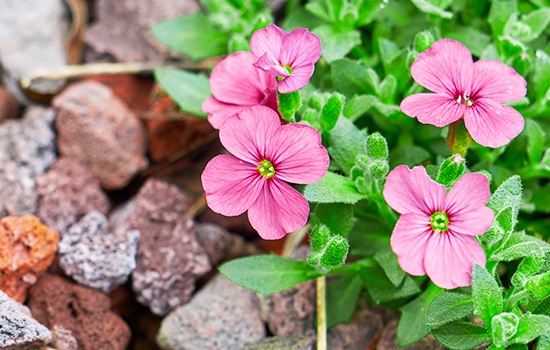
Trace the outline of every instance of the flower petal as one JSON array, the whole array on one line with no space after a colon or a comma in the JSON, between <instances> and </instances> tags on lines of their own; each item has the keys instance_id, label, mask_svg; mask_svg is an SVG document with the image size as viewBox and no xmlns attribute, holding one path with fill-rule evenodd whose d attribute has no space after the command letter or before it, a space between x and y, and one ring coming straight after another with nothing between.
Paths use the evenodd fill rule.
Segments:
<instances>
[{"instance_id":1,"label":"flower petal","mask_svg":"<svg viewBox=\"0 0 550 350\"><path fill-rule=\"evenodd\" d=\"M258 105L242 111L235 115L227 119L220 130L219 137L223 146L236 157L247 162L258 165L266 156L267 145L273 134L281 125L278 114L270 108Z\"/></svg>"},{"instance_id":2,"label":"flower petal","mask_svg":"<svg viewBox=\"0 0 550 350\"><path fill-rule=\"evenodd\" d=\"M445 186L436 182L431 179L424 168L420 166L410 169L405 165L400 165L392 170L388 175L383 191L383 195L389 206L401 214L412 213L418 213L430 216L435 212L442 211L444 207L446 190Z\"/></svg>"},{"instance_id":3,"label":"flower petal","mask_svg":"<svg viewBox=\"0 0 550 350\"><path fill-rule=\"evenodd\" d=\"M263 189L255 203L253 203L248 212L249 220L252 226L259 234L261 238L268 240L273 240L282 238L288 233L296 231L303 227L307 222L309 214L309 205L306 199L296 190L286 183L273 177Z\"/></svg>"},{"instance_id":4,"label":"flower petal","mask_svg":"<svg viewBox=\"0 0 550 350\"><path fill-rule=\"evenodd\" d=\"M442 127L450 124L462 118L466 109L466 106L461 104L445 95L445 96L432 93L418 93L406 97L401 103L400 107L403 113L411 117L416 118L423 124L430 124L438 127Z\"/></svg>"},{"instance_id":5,"label":"flower petal","mask_svg":"<svg viewBox=\"0 0 550 350\"><path fill-rule=\"evenodd\" d=\"M288 77L282 80L277 82L277 87L279 92L284 94L293 92L297 91L301 89L308 84L311 77L314 71L314 64L305 65L294 68L291 73Z\"/></svg>"},{"instance_id":6,"label":"flower petal","mask_svg":"<svg viewBox=\"0 0 550 350\"><path fill-rule=\"evenodd\" d=\"M426 249L424 264L427 274L434 284L440 287L448 289L453 289L459 287L470 286L473 267L475 263L484 267L486 262L486 258L485 253L476 239L472 236L456 234L450 231L436 233L431 236Z\"/></svg>"},{"instance_id":7,"label":"flower petal","mask_svg":"<svg viewBox=\"0 0 550 350\"><path fill-rule=\"evenodd\" d=\"M411 74L414 80L419 84L429 90L449 97L453 99L460 94L469 93L471 69L473 64L472 54L464 45L457 41L449 39L437 40L429 49L428 49L418 55L411 67Z\"/></svg>"},{"instance_id":8,"label":"flower petal","mask_svg":"<svg viewBox=\"0 0 550 350\"><path fill-rule=\"evenodd\" d=\"M466 235L470 235L474 236L483 234L488 231L494 219L494 214L493 210L485 206L483 206L475 210L458 213L450 217L448 226L450 230L456 233Z\"/></svg>"},{"instance_id":9,"label":"flower petal","mask_svg":"<svg viewBox=\"0 0 550 350\"><path fill-rule=\"evenodd\" d=\"M207 164L201 176L202 185L205 191L207 204L214 212L227 216L234 216L239 215L246 211L257 199L262 189L265 185L265 177L261 176L256 166L228 155L218 155Z\"/></svg>"},{"instance_id":10,"label":"flower petal","mask_svg":"<svg viewBox=\"0 0 550 350\"><path fill-rule=\"evenodd\" d=\"M202 111L208 114L208 120L211 125L216 129L220 129L225 120L230 117L236 114L242 110L252 107L251 105L239 105L229 104L222 102L218 100L212 96L205 100L202 105Z\"/></svg>"},{"instance_id":11,"label":"flower petal","mask_svg":"<svg viewBox=\"0 0 550 350\"><path fill-rule=\"evenodd\" d=\"M391 236L391 249L398 257L398 263L403 270L411 275L420 276L425 274L424 261L425 250L429 239L433 232L431 225L431 221L430 217L424 214L412 213L408 213L400 216Z\"/></svg>"},{"instance_id":12,"label":"flower petal","mask_svg":"<svg viewBox=\"0 0 550 350\"><path fill-rule=\"evenodd\" d=\"M273 64L279 64L282 43L286 33L284 30L272 23L265 28L255 31L252 36L250 43L251 49L254 55L259 58L265 54L267 54L266 58Z\"/></svg>"},{"instance_id":13,"label":"flower petal","mask_svg":"<svg viewBox=\"0 0 550 350\"><path fill-rule=\"evenodd\" d=\"M451 216L464 212L473 211L485 206L490 196L490 186L489 181L485 175L477 173L469 173L462 176L456 183L447 195L445 203L445 212Z\"/></svg>"},{"instance_id":14,"label":"flower petal","mask_svg":"<svg viewBox=\"0 0 550 350\"><path fill-rule=\"evenodd\" d=\"M525 79L516 72L514 68L510 67L499 61L493 60L481 60L474 63L473 68L471 97L474 101L478 98L487 98L497 102L504 102L520 100L527 94L527 83Z\"/></svg>"},{"instance_id":15,"label":"flower petal","mask_svg":"<svg viewBox=\"0 0 550 350\"><path fill-rule=\"evenodd\" d=\"M260 103L265 97L265 90L275 81L275 77L255 68L253 64L257 58L250 52L238 52L228 56L217 64L214 68L210 76L210 84L212 93L216 99L222 102L239 105L255 105Z\"/></svg>"},{"instance_id":16,"label":"flower petal","mask_svg":"<svg viewBox=\"0 0 550 350\"><path fill-rule=\"evenodd\" d=\"M273 76L280 77L285 77L290 76L288 72L285 68L278 64L273 64L273 62L268 58L266 53L260 57L254 62L253 66L264 71Z\"/></svg>"},{"instance_id":17,"label":"flower petal","mask_svg":"<svg viewBox=\"0 0 550 350\"><path fill-rule=\"evenodd\" d=\"M482 99L475 102L472 106L467 108L464 116L465 126L474 141L486 147L497 148L507 144L523 130L525 121L522 115L513 108L488 99Z\"/></svg>"},{"instance_id":18,"label":"flower petal","mask_svg":"<svg viewBox=\"0 0 550 350\"><path fill-rule=\"evenodd\" d=\"M313 65L320 59L322 51L321 39L316 35L312 33L306 28L297 28L283 38L282 42L280 58L280 62L282 66L287 66L292 67L293 71L296 67Z\"/></svg>"},{"instance_id":19,"label":"flower petal","mask_svg":"<svg viewBox=\"0 0 550 350\"><path fill-rule=\"evenodd\" d=\"M330 161L327 151L321 144L321 134L313 127L301 124L286 124L275 131L270 141L267 152L266 157L273 165L276 171L275 177L281 180L293 183L302 184L310 184L319 180L326 174Z\"/></svg>"}]
</instances>

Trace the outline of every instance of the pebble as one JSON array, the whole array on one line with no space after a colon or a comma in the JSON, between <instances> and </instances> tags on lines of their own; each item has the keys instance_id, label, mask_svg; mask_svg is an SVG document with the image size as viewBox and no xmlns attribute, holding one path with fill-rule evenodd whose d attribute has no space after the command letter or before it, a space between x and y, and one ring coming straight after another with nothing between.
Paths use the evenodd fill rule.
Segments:
<instances>
[{"instance_id":1,"label":"pebble","mask_svg":"<svg viewBox=\"0 0 550 350\"><path fill-rule=\"evenodd\" d=\"M69 158L61 158L54 163L47 171L36 179L36 191L38 195L37 215L46 225L57 230L62 237L69 227L86 214L94 210L106 214L110 207L109 200L105 193L101 190L99 182L86 168L76 161Z\"/></svg>"},{"instance_id":2,"label":"pebble","mask_svg":"<svg viewBox=\"0 0 550 350\"><path fill-rule=\"evenodd\" d=\"M52 334L47 328L32 317L29 308L9 297L7 294L0 290L0 348L10 350L25 350L33 347L47 345L52 339Z\"/></svg>"},{"instance_id":3,"label":"pebble","mask_svg":"<svg viewBox=\"0 0 550 350\"><path fill-rule=\"evenodd\" d=\"M218 274L201 289L188 304L179 307L164 318L157 336L157 342L162 349L179 350L241 350L245 345L257 343L265 337L265 326L261 319L261 312L257 295L253 292L238 286L229 281L223 276Z\"/></svg>"},{"instance_id":4,"label":"pebble","mask_svg":"<svg viewBox=\"0 0 550 350\"><path fill-rule=\"evenodd\" d=\"M269 337L258 343L253 345L249 345L243 348L243 350L315 350L315 343L313 339L304 337L290 336L277 336L273 337ZM331 349L338 349L336 348L328 348Z\"/></svg>"},{"instance_id":5,"label":"pebble","mask_svg":"<svg viewBox=\"0 0 550 350\"><path fill-rule=\"evenodd\" d=\"M26 299L27 289L35 283L40 275L52 264L59 243L59 234L54 230L42 224L38 218L32 215L22 217L10 216L0 219L0 289L17 301L22 302Z\"/></svg>"},{"instance_id":6,"label":"pebble","mask_svg":"<svg viewBox=\"0 0 550 350\"><path fill-rule=\"evenodd\" d=\"M56 119L56 126L58 133L58 147L61 155L75 159L88 168L93 175L100 181L102 187L107 190L115 190L126 186L137 172L146 168L148 164L145 154L146 150L144 130L138 117L108 86L94 81L84 81L70 85L62 93L55 97L52 103L54 107L58 108L58 115Z\"/></svg>"},{"instance_id":7,"label":"pebble","mask_svg":"<svg viewBox=\"0 0 550 350\"><path fill-rule=\"evenodd\" d=\"M446 349L442 346L430 335L418 342L410 346L402 348L398 348L396 340L397 329L399 321L396 319L391 321L387 324L382 333L375 350L398 350L396 349L405 350L443 350Z\"/></svg>"},{"instance_id":8,"label":"pebble","mask_svg":"<svg viewBox=\"0 0 550 350\"><path fill-rule=\"evenodd\" d=\"M66 274L82 285L107 293L126 282L130 274L136 267L135 257L140 233L136 230L126 231L118 234L108 233L108 220L103 214L97 211L92 211L71 227L59 242L60 266Z\"/></svg>"}]
</instances>

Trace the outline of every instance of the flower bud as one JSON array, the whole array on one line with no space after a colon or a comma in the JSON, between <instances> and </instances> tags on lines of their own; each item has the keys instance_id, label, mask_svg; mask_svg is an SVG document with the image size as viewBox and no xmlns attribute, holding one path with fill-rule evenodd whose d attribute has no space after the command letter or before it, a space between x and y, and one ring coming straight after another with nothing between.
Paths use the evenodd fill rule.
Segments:
<instances>
[{"instance_id":1,"label":"flower bud","mask_svg":"<svg viewBox=\"0 0 550 350\"><path fill-rule=\"evenodd\" d=\"M228 50L231 54L232 53L240 51L249 51L250 49L249 43L246 39L245 37L240 34L234 34L230 39L228 43Z\"/></svg>"},{"instance_id":2,"label":"flower bud","mask_svg":"<svg viewBox=\"0 0 550 350\"><path fill-rule=\"evenodd\" d=\"M319 111L321 111L322 110L324 106L326 101L326 97L322 94L318 93L314 93L310 96L309 105L309 106Z\"/></svg>"},{"instance_id":3,"label":"flower bud","mask_svg":"<svg viewBox=\"0 0 550 350\"><path fill-rule=\"evenodd\" d=\"M508 340L516 334L519 322L519 318L516 314L512 313L505 313L507 312L494 316L491 322L492 327L493 339L496 346L502 346L506 345Z\"/></svg>"},{"instance_id":4,"label":"flower bud","mask_svg":"<svg viewBox=\"0 0 550 350\"><path fill-rule=\"evenodd\" d=\"M361 176L355 179L355 184L357 188L360 193L371 193L372 191L372 180L370 177L366 178Z\"/></svg>"},{"instance_id":5,"label":"flower bud","mask_svg":"<svg viewBox=\"0 0 550 350\"><path fill-rule=\"evenodd\" d=\"M456 154L444 160L439 169L437 180L437 182L446 186L449 186L453 184L464 174L465 168L464 163L464 159L458 154Z\"/></svg>"},{"instance_id":6,"label":"flower bud","mask_svg":"<svg viewBox=\"0 0 550 350\"><path fill-rule=\"evenodd\" d=\"M253 33L257 30L265 28L271 23L273 23L274 19L270 12L267 12L263 11L259 13L258 13L254 20L253 28L252 29L252 33Z\"/></svg>"},{"instance_id":7,"label":"flower bud","mask_svg":"<svg viewBox=\"0 0 550 350\"><path fill-rule=\"evenodd\" d=\"M378 180L384 178L388 174L389 170L389 165L387 161L377 160L376 160L371 163L369 167L369 171L371 175L373 178Z\"/></svg>"},{"instance_id":8,"label":"flower bud","mask_svg":"<svg viewBox=\"0 0 550 350\"><path fill-rule=\"evenodd\" d=\"M350 171L352 180L354 180L361 176L365 175L364 174L363 170L356 165L354 165L351 169Z\"/></svg>"},{"instance_id":9,"label":"flower bud","mask_svg":"<svg viewBox=\"0 0 550 350\"><path fill-rule=\"evenodd\" d=\"M349 244L346 238L340 235L334 235L331 239L327 245L325 250L321 257L320 261L320 265L326 269L330 269L341 266L345 263L348 254L349 248Z\"/></svg>"},{"instance_id":10,"label":"flower bud","mask_svg":"<svg viewBox=\"0 0 550 350\"><path fill-rule=\"evenodd\" d=\"M431 33L432 32L425 30L427 31L418 32L415 37L414 42L414 49L419 53L424 51L430 47L435 41L435 39Z\"/></svg>"},{"instance_id":11,"label":"flower bud","mask_svg":"<svg viewBox=\"0 0 550 350\"><path fill-rule=\"evenodd\" d=\"M312 229L310 236L310 243L312 251L317 252L322 251L330 240L331 233L329 228L325 225L319 225Z\"/></svg>"},{"instance_id":12,"label":"flower bud","mask_svg":"<svg viewBox=\"0 0 550 350\"><path fill-rule=\"evenodd\" d=\"M410 68L418 56L419 54L419 52L413 49L414 50L410 50L407 54L406 61L406 65L409 70Z\"/></svg>"},{"instance_id":13,"label":"flower bud","mask_svg":"<svg viewBox=\"0 0 550 350\"><path fill-rule=\"evenodd\" d=\"M389 155L387 141L380 133L376 132L371 134L367 138L365 147L368 156L373 159L386 159Z\"/></svg>"},{"instance_id":14,"label":"flower bud","mask_svg":"<svg viewBox=\"0 0 550 350\"><path fill-rule=\"evenodd\" d=\"M356 156L355 162L357 167L363 171L363 173L369 172L368 171L370 162L371 162L370 158L363 154L360 154Z\"/></svg>"}]
</instances>

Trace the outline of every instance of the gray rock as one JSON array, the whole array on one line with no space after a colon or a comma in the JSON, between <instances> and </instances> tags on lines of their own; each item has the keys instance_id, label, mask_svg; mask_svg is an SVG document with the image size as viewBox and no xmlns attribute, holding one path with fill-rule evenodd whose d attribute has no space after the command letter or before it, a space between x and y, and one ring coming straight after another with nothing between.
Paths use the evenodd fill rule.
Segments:
<instances>
[{"instance_id":1,"label":"gray rock","mask_svg":"<svg viewBox=\"0 0 550 350\"><path fill-rule=\"evenodd\" d=\"M251 345L246 346L243 350L315 350L315 341L311 338L291 336L276 336L267 338L257 344ZM338 349L336 348L328 348L331 349Z\"/></svg>"},{"instance_id":2,"label":"gray rock","mask_svg":"<svg viewBox=\"0 0 550 350\"><path fill-rule=\"evenodd\" d=\"M30 311L27 307L12 299L4 292L0 291L0 330L0 348L7 350L24 350L33 347L48 344L52 339L52 334L48 329L33 318Z\"/></svg>"},{"instance_id":3,"label":"gray rock","mask_svg":"<svg viewBox=\"0 0 550 350\"><path fill-rule=\"evenodd\" d=\"M46 170L54 161L56 157L55 142L55 136L51 127L56 114L54 109L41 107L28 107L23 120L12 120L0 125L0 217L8 215L22 215L35 213L37 197L35 190L35 178Z\"/></svg>"},{"instance_id":4,"label":"gray rock","mask_svg":"<svg viewBox=\"0 0 550 350\"><path fill-rule=\"evenodd\" d=\"M196 235L199 242L201 244L209 258L212 265L218 265L225 257L227 253L227 250L231 242L231 237L228 231L224 228L218 225L210 223L204 223L195 225Z\"/></svg>"},{"instance_id":5,"label":"gray rock","mask_svg":"<svg viewBox=\"0 0 550 350\"><path fill-rule=\"evenodd\" d=\"M68 26L65 5L62 0L9 0L2 1L0 15L0 60L8 79L8 86L18 99L27 100L18 87L18 81L23 74L31 70L41 68L56 68L67 65L64 47L64 39ZM33 90L43 93L55 91L63 85L64 81L48 81L33 86Z\"/></svg>"},{"instance_id":6,"label":"gray rock","mask_svg":"<svg viewBox=\"0 0 550 350\"><path fill-rule=\"evenodd\" d=\"M234 284L221 275L217 275L205 286L200 290L188 304L179 307L164 318L157 336L157 342L161 348L173 350L239 350L246 345L255 343L265 338L265 328L261 319L259 301L255 293Z\"/></svg>"},{"instance_id":7,"label":"gray rock","mask_svg":"<svg viewBox=\"0 0 550 350\"><path fill-rule=\"evenodd\" d=\"M107 293L127 281L129 275L136 267L135 257L140 233L136 229L115 234L107 232L108 222L106 217L98 211L92 211L71 227L60 241L58 251L60 257L59 264L66 274L81 284Z\"/></svg>"}]
</instances>

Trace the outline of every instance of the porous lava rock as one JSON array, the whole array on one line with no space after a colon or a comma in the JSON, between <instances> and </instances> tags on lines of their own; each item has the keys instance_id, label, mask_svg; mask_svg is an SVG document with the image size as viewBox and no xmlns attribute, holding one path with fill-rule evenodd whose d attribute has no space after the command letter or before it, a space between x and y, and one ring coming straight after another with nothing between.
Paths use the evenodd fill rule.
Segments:
<instances>
[{"instance_id":1,"label":"porous lava rock","mask_svg":"<svg viewBox=\"0 0 550 350\"><path fill-rule=\"evenodd\" d=\"M38 195L37 215L45 224L59 232L62 237L68 228L84 215L94 210L106 214L110 207L109 199L100 187L99 181L91 174L89 170L73 159L67 158L61 158L54 163L46 172L36 178L36 191Z\"/></svg>"},{"instance_id":2,"label":"porous lava rock","mask_svg":"<svg viewBox=\"0 0 550 350\"><path fill-rule=\"evenodd\" d=\"M42 224L38 218L32 215L22 217L10 216L0 219L0 289L19 302L25 301L27 288L36 283L37 279L51 264L55 256L59 240L58 232Z\"/></svg>"},{"instance_id":3,"label":"porous lava rock","mask_svg":"<svg viewBox=\"0 0 550 350\"><path fill-rule=\"evenodd\" d=\"M56 159L55 135L51 128L56 115L55 109L33 106L27 108L24 117L20 120L10 120L0 125L0 216L35 214L37 198L35 190L35 177L43 173Z\"/></svg>"},{"instance_id":4,"label":"porous lava rock","mask_svg":"<svg viewBox=\"0 0 550 350\"><path fill-rule=\"evenodd\" d=\"M145 156L146 148L144 130L138 117L127 106L108 86L94 81L83 81L69 86L53 100L53 106L58 108L58 115L56 119L56 125L58 133L58 146L60 154L77 160L87 167L100 182L103 188L109 190L119 189L125 186L137 172L147 167L148 162Z\"/></svg>"},{"instance_id":5,"label":"porous lava rock","mask_svg":"<svg viewBox=\"0 0 550 350\"><path fill-rule=\"evenodd\" d=\"M207 223L200 224L196 224L195 227L197 239L204 249L209 258L212 265L217 265L226 257L228 248L232 242L232 238L229 232L222 227L215 224Z\"/></svg>"},{"instance_id":6,"label":"porous lava rock","mask_svg":"<svg viewBox=\"0 0 550 350\"><path fill-rule=\"evenodd\" d=\"M389 322L384 329L376 346L376 350L398 350L396 349L405 350L443 350L446 349L442 346L430 335L418 342L408 347L398 348L396 339L397 329L399 321L395 319Z\"/></svg>"},{"instance_id":7,"label":"porous lava rock","mask_svg":"<svg viewBox=\"0 0 550 350\"><path fill-rule=\"evenodd\" d=\"M137 230L141 233L136 260L137 267L132 274L132 286L137 295L137 300L150 308L152 312L158 315L164 315L177 306L187 302L195 288L195 281L210 271L211 265L207 254L197 239L192 218L187 211L186 200L183 194L173 185L152 178L147 180L134 199L127 204L125 208L119 210L110 218L115 233L120 231Z\"/></svg>"},{"instance_id":8,"label":"porous lava rock","mask_svg":"<svg viewBox=\"0 0 550 350\"><path fill-rule=\"evenodd\" d=\"M111 54L116 60L125 62L142 61L162 61L168 57L170 50L153 38L149 31L150 26L163 20L193 13L200 8L195 0L98 0L96 4L98 20L86 31L86 42L99 54Z\"/></svg>"},{"instance_id":9,"label":"porous lava rock","mask_svg":"<svg viewBox=\"0 0 550 350\"><path fill-rule=\"evenodd\" d=\"M315 343L313 339L304 337L290 336L276 336L274 337L269 337L258 343L253 345L249 345L243 348L243 350L315 350ZM337 349L335 348L328 348L331 349Z\"/></svg>"},{"instance_id":10,"label":"porous lava rock","mask_svg":"<svg viewBox=\"0 0 550 350\"><path fill-rule=\"evenodd\" d=\"M25 306L8 296L7 294L0 290L0 348L10 350L25 350L33 347L47 345L52 339L52 334L48 329L33 318L29 309Z\"/></svg>"},{"instance_id":11,"label":"porous lava rock","mask_svg":"<svg viewBox=\"0 0 550 350\"><path fill-rule=\"evenodd\" d=\"M107 218L101 213L97 211L92 211L75 224L71 226L67 233L60 240L58 252L60 256L59 263L64 272L82 285L107 293L126 282L130 274L136 267L135 257L140 233L136 230L124 231L117 234L109 233L108 228L109 224Z\"/></svg>"},{"instance_id":12,"label":"porous lava rock","mask_svg":"<svg viewBox=\"0 0 550 350\"><path fill-rule=\"evenodd\" d=\"M261 319L261 312L257 295L253 292L238 286L229 281L219 274L201 288L189 303L179 307L163 319L156 341L162 349L198 350L240 350L246 345L256 343L265 337L265 326Z\"/></svg>"},{"instance_id":13,"label":"porous lava rock","mask_svg":"<svg viewBox=\"0 0 550 350\"><path fill-rule=\"evenodd\" d=\"M19 115L20 109L20 105L18 101L13 97L9 91L0 86L0 122L3 120L17 118Z\"/></svg>"},{"instance_id":14,"label":"porous lava rock","mask_svg":"<svg viewBox=\"0 0 550 350\"><path fill-rule=\"evenodd\" d=\"M81 350L124 350L128 344L131 336L130 328L121 318L110 310L111 302L108 296L100 292L77 285L59 276L44 274L30 290L28 304L34 317L51 330L56 326L69 330L77 341Z\"/></svg>"}]
</instances>

